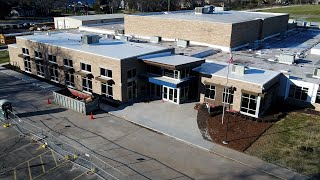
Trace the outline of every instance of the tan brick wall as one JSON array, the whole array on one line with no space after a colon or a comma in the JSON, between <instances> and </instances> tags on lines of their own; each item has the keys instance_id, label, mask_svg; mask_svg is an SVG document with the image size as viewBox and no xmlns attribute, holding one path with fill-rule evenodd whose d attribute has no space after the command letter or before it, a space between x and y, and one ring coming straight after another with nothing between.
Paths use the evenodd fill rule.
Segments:
<instances>
[{"instance_id":1,"label":"tan brick wall","mask_svg":"<svg viewBox=\"0 0 320 180\"><path fill-rule=\"evenodd\" d=\"M143 16L139 16L125 15L125 33L130 35L151 36L160 36L164 38L178 39L182 39L211 44L228 47L230 46L231 32L232 28L231 24L217 23L211 23L198 21L180 20L159 18Z\"/></svg>"},{"instance_id":2,"label":"tan brick wall","mask_svg":"<svg viewBox=\"0 0 320 180\"><path fill-rule=\"evenodd\" d=\"M287 31L288 22L289 18L289 15L282 15L280 16L279 16L268 18L263 21L263 31L262 38L265 38L272 35L283 32Z\"/></svg>"},{"instance_id":3,"label":"tan brick wall","mask_svg":"<svg viewBox=\"0 0 320 180\"><path fill-rule=\"evenodd\" d=\"M261 20L255 20L251 21L243 22L240 23L236 23L232 25L232 32L231 43L231 47L235 47L249 43L251 43L258 39L259 39L259 32L260 24Z\"/></svg>"},{"instance_id":4,"label":"tan brick wall","mask_svg":"<svg viewBox=\"0 0 320 180\"><path fill-rule=\"evenodd\" d=\"M229 79L228 85L229 87L231 86L236 88L236 90L234 93L234 101L232 107L231 107L233 110L240 111L241 101L242 90L244 90L256 93L262 93L262 89L261 86L257 85ZM216 105L222 105L222 97L223 87L225 87L226 82L226 78L216 77L209 78L205 77L201 77L201 81L199 85L200 97L200 102L208 102L206 98L205 97L205 82L214 83L212 84L216 84L220 85L215 87L217 88L215 99L216 100L210 102Z\"/></svg>"},{"instance_id":5,"label":"tan brick wall","mask_svg":"<svg viewBox=\"0 0 320 180\"><path fill-rule=\"evenodd\" d=\"M22 53L22 47L28 48L30 53L30 57L34 57L34 49L38 49L38 50L43 52L44 59L47 65L49 64L45 55L49 53L57 56L57 64L62 67L64 64L63 60L64 58L73 60L73 66L76 72L81 70L80 63L81 62L91 65L91 72L94 77L100 76L100 67L112 70L112 78L115 83L113 87L113 98L116 100L122 101L122 94L121 73L121 69L120 60L112 59L96 55L78 51L55 47L44 45L38 45L37 43L27 42L22 39L18 39L17 42L18 47L14 50L13 48L9 49L10 53L10 58L12 62L16 62L20 66L21 70L24 70L23 59L18 57L18 54ZM101 82L93 79L92 81L93 87L93 92L97 94L101 94ZM75 74L75 82L77 90L82 90L82 77ZM59 82L61 84L65 84L65 80L64 73L63 69L59 69L59 75L60 73ZM36 75L37 74L35 62L32 62L32 73ZM50 79L49 75L49 71L47 71L46 79ZM21 51L18 53L15 51Z\"/></svg>"},{"instance_id":6,"label":"tan brick wall","mask_svg":"<svg viewBox=\"0 0 320 180\"><path fill-rule=\"evenodd\" d=\"M22 54L22 49L18 47L12 46L8 46L9 56L10 60L10 64L14 66L21 68L19 69L24 69L24 63L22 59L23 58L18 57L19 54Z\"/></svg>"}]
</instances>

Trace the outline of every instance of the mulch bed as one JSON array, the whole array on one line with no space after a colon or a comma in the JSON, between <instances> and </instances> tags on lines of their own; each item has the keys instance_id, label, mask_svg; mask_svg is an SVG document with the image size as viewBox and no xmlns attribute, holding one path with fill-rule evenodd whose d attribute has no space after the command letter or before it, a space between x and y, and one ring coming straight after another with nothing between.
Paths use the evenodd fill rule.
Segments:
<instances>
[{"instance_id":1,"label":"mulch bed","mask_svg":"<svg viewBox=\"0 0 320 180\"><path fill-rule=\"evenodd\" d=\"M242 116L235 114L230 113L226 113L225 118L224 124L221 124L222 114L209 115L206 108L200 107L198 110L198 126L200 121L203 126L205 118L207 127L206 129L207 133L212 141L216 143L242 152L246 150L253 143L268 129L274 124L270 122L264 122L252 121L247 119ZM228 145L225 145L221 142L226 139L226 131L227 133L227 137ZM228 130L226 129L228 125Z\"/></svg>"}]
</instances>

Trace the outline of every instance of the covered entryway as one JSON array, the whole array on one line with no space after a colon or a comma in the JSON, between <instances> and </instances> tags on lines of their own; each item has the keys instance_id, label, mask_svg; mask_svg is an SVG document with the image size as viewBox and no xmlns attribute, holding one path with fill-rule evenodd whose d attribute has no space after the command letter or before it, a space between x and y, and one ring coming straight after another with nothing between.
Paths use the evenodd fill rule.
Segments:
<instances>
[{"instance_id":1,"label":"covered entryway","mask_svg":"<svg viewBox=\"0 0 320 180\"><path fill-rule=\"evenodd\" d=\"M162 96L163 100L164 100L178 104L179 104L180 100L179 102L180 99L178 98L180 97L179 94L179 89L175 88L167 87L168 86L163 86L163 91Z\"/></svg>"}]
</instances>

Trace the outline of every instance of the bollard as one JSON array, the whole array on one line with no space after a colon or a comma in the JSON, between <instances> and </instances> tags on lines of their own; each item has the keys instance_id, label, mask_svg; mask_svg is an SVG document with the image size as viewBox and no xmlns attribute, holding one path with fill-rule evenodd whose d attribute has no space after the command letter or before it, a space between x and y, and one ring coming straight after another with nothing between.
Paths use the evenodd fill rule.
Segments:
<instances>
[{"instance_id":1,"label":"bollard","mask_svg":"<svg viewBox=\"0 0 320 180\"><path fill-rule=\"evenodd\" d=\"M50 103L51 105L50 98L48 98L47 102L50 106Z\"/></svg>"},{"instance_id":2,"label":"bollard","mask_svg":"<svg viewBox=\"0 0 320 180\"><path fill-rule=\"evenodd\" d=\"M92 111L90 115L90 120L93 120L94 119Z\"/></svg>"}]
</instances>

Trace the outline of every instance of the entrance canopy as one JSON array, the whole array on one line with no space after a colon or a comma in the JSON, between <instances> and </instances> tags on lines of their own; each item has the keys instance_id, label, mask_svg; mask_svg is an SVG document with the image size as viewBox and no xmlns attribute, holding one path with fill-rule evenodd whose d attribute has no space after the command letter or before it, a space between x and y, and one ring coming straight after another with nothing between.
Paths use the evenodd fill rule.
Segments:
<instances>
[{"instance_id":1,"label":"entrance canopy","mask_svg":"<svg viewBox=\"0 0 320 180\"><path fill-rule=\"evenodd\" d=\"M191 78L192 80L192 77L187 78L182 80L177 80L163 76L152 76L148 77L148 82L155 84L169 87L174 88L178 88L183 86L188 83Z\"/></svg>"}]
</instances>

